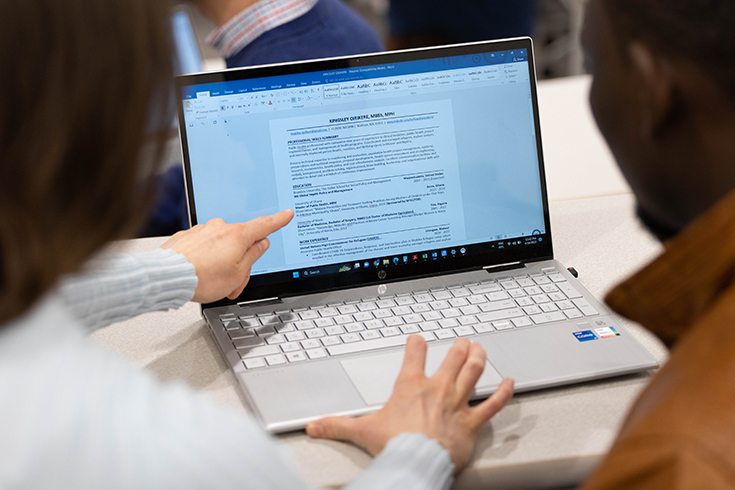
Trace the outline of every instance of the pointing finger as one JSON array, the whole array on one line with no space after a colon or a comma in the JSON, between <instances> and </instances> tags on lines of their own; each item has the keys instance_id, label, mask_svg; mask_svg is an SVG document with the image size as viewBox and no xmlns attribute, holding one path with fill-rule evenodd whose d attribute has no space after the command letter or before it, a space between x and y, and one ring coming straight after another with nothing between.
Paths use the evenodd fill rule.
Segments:
<instances>
[{"instance_id":1,"label":"pointing finger","mask_svg":"<svg viewBox=\"0 0 735 490\"><path fill-rule=\"evenodd\" d=\"M258 242L288 224L294 216L294 212L289 209L268 216L260 217L241 224L243 236L248 245Z\"/></svg>"}]
</instances>

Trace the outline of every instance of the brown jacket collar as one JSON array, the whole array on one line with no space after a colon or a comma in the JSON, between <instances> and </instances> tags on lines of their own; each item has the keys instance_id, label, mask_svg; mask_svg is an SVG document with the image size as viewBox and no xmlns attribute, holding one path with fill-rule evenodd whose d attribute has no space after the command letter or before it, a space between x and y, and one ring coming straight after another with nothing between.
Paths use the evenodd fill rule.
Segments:
<instances>
[{"instance_id":1,"label":"brown jacket collar","mask_svg":"<svg viewBox=\"0 0 735 490\"><path fill-rule=\"evenodd\" d=\"M687 330L692 323L711 307L721 293L729 287L735 278L735 192L731 192L691 225L666 244L666 251L657 259L635 275L611 291L606 299L607 303L620 314L647 327L667 345L672 346Z\"/></svg>"}]
</instances>

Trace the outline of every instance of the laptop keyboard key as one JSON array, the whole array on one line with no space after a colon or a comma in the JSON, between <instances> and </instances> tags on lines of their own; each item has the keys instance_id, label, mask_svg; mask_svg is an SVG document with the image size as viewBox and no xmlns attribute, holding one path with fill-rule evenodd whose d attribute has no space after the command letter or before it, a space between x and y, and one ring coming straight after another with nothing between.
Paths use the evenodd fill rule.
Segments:
<instances>
[{"instance_id":1,"label":"laptop keyboard key","mask_svg":"<svg viewBox=\"0 0 735 490\"><path fill-rule=\"evenodd\" d=\"M435 332L434 333L439 340L443 340L455 338L456 336L454 330L448 329L446 330L439 330Z\"/></svg>"},{"instance_id":2,"label":"laptop keyboard key","mask_svg":"<svg viewBox=\"0 0 735 490\"><path fill-rule=\"evenodd\" d=\"M458 337L465 337L470 336L475 334L475 332L473 328L469 326L462 326L455 328L454 331Z\"/></svg>"},{"instance_id":3,"label":"laptop keyboard key","mask_svg":"<svg viewBox=\"0 0 735 490\"><path fill-rule=\"evenodd\" d=\"M251 369L255 369L262 368L266 366L266 364L263 358L259 357L258 358L246 359L243 361L246 368L250 370Z\"/></svg>"},{"instance_id":4,"label":"laptop keyboard key","mask_svg":"<svg viewBox=\"0 0 735 490\"><path fill-rule=\"evenodd\" d=\"M408 296L403 296L395 298L395 301L398 306L405 306L414 305L415 303L414 299L412 297Z\"/></svg>"},{"instance_id":5,"label":"laptop keyboard key","mask_svg":"<svg viewBox=\"0 0 735 490\"><path fill-rule=\"evenodd\" d=\"M448 300L449 305L454 308L457 308L469 305L469 301L465 298L455 298Z\"/></svg>"},{"instance_id":6,"label":"laptop keyboard key","mask_svg":"<svg viewBox=\"0 0 735 490\"><path fill-rule=\"evenodd\" d=\"M294 353L290 353L286 354L286 358L287 357L289 362L293 363L294 362L306 361L307 357L304 352L292 352Z\"/></svg>"},{"instance_id":7,"label":"laptop keyboard key","mask_svg":"<svg viewBox=\"0 0 735 490\"><path fill-rule=\"evenodd\" d=\"M301 319L300 318L297 314L288 312L290 313L285 313L278 316L279 320L283 323L295 321L299 321Z\"/></svg>"},{"instance_id":8,"label":"laptop keyboard key","mask_svg":"<svg viewBox=\"0 0 735 490\"><path fill-rule=\"evenodd\" d=\"M453 298L452 294L450 292L446 291L439 291L432 293L432 294L435 300L439 301L440 300L447 300Z\"/></svg>"},{"instance_id":9,"label":"laptop keyboard key","mask_svg":"<svg viewBox=\"0 0 735 490\"><path fill-rule=\"evenodd\" d=\"M453 328L459 326L459 322L456 319L452 318L451 319L447 319L441 320L438 322L441 327L446 329L447 328Z\"/></svg>"},{"instance_id":10,"label":"laptop keyboard key","mask_svg":"<svg viewBox=\"0 0 735 490\"><path fill-rule=\"evenodd\" d=\"M300 347L298 343L295 342L291 343L281 344L281 349L286 353L290 352L299 351Z\"/></svg>"},{"instance_id":11,"label":"laptop keyboard key","mask_svg":"<svg viewBox=\"0 0 735 490\"><path fill-rule=\"evenodd\" d=\"M575 308L572 309L564 310L563 310L566 316L570 319L576 319L581 318L584 316L580 311Z\"/></svg>"},{"instance_id":12,"label":"laptop keyboard key","mask_svg":"<svg viewBox=\"0 0 735 490\"><path fill-rule=\"evenodd\" d=\"M599 315L599 312L593 307L590 304L587 300L582 298L573 300L573 302L585 316L592 316Z\"/></svg>"},{"instance_id":13,"label":"laptop keyboard key","mask_svg":"<svg viewBox=\"0 0 735 490\"><path fill-rule=\"evenodd\" d=\"M398 335L374 340L366 340L366 341L349 344L343 344L327 347L327 351L331 356L335 356L354 353L405 345L407 337Z\"/></svg>"},{"instance_id":14,"label":"laptop keyboard key","mask_svg":"<svg viewBox=\"0 0 735 490\"><path fill-rule=\"evenodd\" d=\"M426 303L418 303L420 304L415 304L411 306L411 310L415 313L422 313L430 311L432 311L432 309L430 305Z\"/></svg>"},{"instance_id":15,"label":"laptop keyboard key","mask_svg":"<svg viewBox=\"0 0 735 490\"><path fill-rule=\"evenodd\" d=\"M361 323L350 323L343 326L348 333L352 333L364 331L365 329L364 325Z\"/></svg>"},{"instance_id":16,"label":"laptop keyboard key","mask_svg":"<svg viewBox=\"0 0 735 490\"><path fill-rule=\"evenodd\" d=\"M388 317L383 320L386 326L391 327L393 327L403 325L403 321L401 317Z\"/></svg>"},{"instance_id":17,"label":"laptop keyboard key","mask_svg":"<svg viewBox=\"0 0 735 490\"><path fill-rule=\"evenodd\" d=\"M305 349L312 349L321 347L321 343L317 340L308 340L300 342L302 348Z\"/></svg>"},{"instance_id":18,"label":"laptop keyboard key","mask_svg":"<svg viewBox=\"0 0 735 490\"><path fill-rule=\"evenodd\" d=\"M517 329L518 328L533 326L534 325L532 321L528 318L526 317L521 317L519 318L515 318L511 320Z\"/></svg>"},{"instance_id":19,"label":"laptop keyboard key","mask_svg":"<svg viewBox=\"0 0 735 490\"><path fill-rule=\"evenodd\" d=\"M275 335L270 336L265 339L268 345L285 343L286 341L285 337L283 335L279 334L275 334Z\"/></svg>"},{"instance_id":20,"label":"laptop keyboard key","mask_svg":"<svg viewBox=\"0 0 735 490\"><path fill-rule=\"evenodd\" d=\"M352 316L350 315L338 315L333 318L336 323L339 324L343 325L348 323L352 323L354 320Z\"/></svg>"},{"instance_id":21,"label":"laptop keyboard key","mask_svg":"<svg viewBox=\"0 0 735 490\"><path fill-rule=\"evenodd\" d=\"M361 339L359 333L348 333L341 336L340 337L343 343L348 344L346 343L350 343L359 342Z\"/></svg>"},{"instance_id":22,"label":"laptop keyboard key","mask_svg":"<svg viewBox=\"0 0 735 490\"><path fill-rule=\"evenodd\" d=\"M272 315L271 316L267 316L260 318L261 323L264 325L273 325L281 323L278 316Z\"/></svg>"},{"instance_id":23,"label":"laptop keyboard key","mask_svg":"<svg viewBox=\"0 0 735 490\"><path fill-rule=\"evenodd\" d=\"M314 348L316 349L311 349L306 351L306 353L310 359L315 359L326 358L327 354L325 350L321 348Z\"/></svg>"},{"instance_id":24,"label":"laptop keyboard key","mask_svg":"<svg viewBox=\"0 0 735 490\"><path fill-rule=\"evenodd\" d=\"M320 329L313 329L305 332L308 339L312 339L324 337L326 335L325 334L324 330Z\"/></svg>"},{"instance_id":25,"label":"laptop keyboard key","mask_svg":"<svg viewBox=\"0 0 735 490\"><path fill-rule=\"evenodd\" d=\"M582 296L572 285L567 282L562 282L556 284L558 288L566 294L568 298L573 299L577 298L581 298Z\"/></svg>"},{"instance_id":26,"label":"laptop keyboard key","mask_svg":"<svg viewBox=\"0 0 735 490\"><path fill-rule=\"evenodd\" d=\"M273 346L265 345L264 346L254 347L247 350L243 350L239 351L240 356L244 359L256 357L270 356L271 355L279 354L281 351L278 346L274 345Z\"/></svg>"},{"instance_id":27,"label":"laptop keyboard key","mask_svg":"<svg viewBox=\"0 0 735 490\"><path fill-rule=\"evenodd\" d=\"M433 310L440 310L447 309L450 307L448 302L446 301L440 300L442 301L436 301L429 303L429 304Z\"/></svg>"},{"instance_id":28,"label":"laptop keyboard key","mask_svg":"<svg viewBox=\"0 0 735 490\"><path fill-rule=\"evenodd\" d=\"M299 314L301 320L315 320L319 318L320 318L320 316L318 312L314 310L309 310L301 312Z\"/></svg>"},{"instance_id":29,"label":"laptop keyboard key","mask_svg":"<svg viewBox=\"0 0 735 490\"><path fill-rule=\"evenodd\" d=\"M429 321L418 324L422 331L426 331L424 332L436 330L440 329L439 325L436 321Z\"/></svg>"},{"instance_id":30,"label":"laptop keyboard key","mask_svg":"<svg viewBox=\"0 0 735 490\"><path fill-rule=\"evenodd\" d=\"M381 334L378 332L373 330L370 330L359 333L364 340L372 340L381 338Z\"/></svg>"},{"instance_id":31,"label":"laptop keyboard key","mask_svg":"<svg viewBox=\"0 0 735 490\"><path fill-rule=\"evenodd\" d=\"M412 310L408 307L404 306L400 307L396 307L391 310L393 314L397 316L401 316L411 314Z\"/></svg>"},{"instance_id":32,"label":"laptop keyboard key","mask_svg":"<svg viewBox=\"0 0 735 490\"><path fill-rule=\"evenodd\" d=\"M327 335L340 335L345 333L345 329L341 326L332 326L334 327L329 327L325 328L325 331Z\"/></svg>"},{"instance_id":33,"label":"laptop keyboard key","mask_svg":"<svg viewBox=\"0 0 735 490\"><path fill-rule=\"evenodd\" d=\"M357 305L358 308L361 312L370 311L376 310L377 308L376 304L372 302L364 302Z\"/></svg>"},{"instance_id":34,"label":"laptop keyboard key","mask_svg":"<svg viewBox=\"0 0 735 490\"><path fill-rule=\"evenodd\" d=\"M318 327L323 328L335 325L334 319L330 318L319 318L314 320L314 324Z\"/></svg>"},{"instance_id":35,"label":"laptop keyboard key","mask_svg":"<svg viewBox=\"0 0 735 490\"><path fill-rule=\"evenodd\" d=\"M318 310L321 317L331 317L338 316L339 314L338 310L334 309L336 308L331 308L327 307L329 308L325 308Z\"/></svg>"},{"instance_id":36,"label":"laptop keyboard key","mask_svg":"<svg viewBox=\"0 0 735 490\"><path fill-rule=\"evenodd\" d=\"M346 305L338 307L338 311L342 314L344 315L357 313L358 312L358 308L354 305Z\"/></svg>"},{"instance_id":37,"label":"laptop keyboard key","mask_svg":"<svg viewBox=\"0 0 735 490\"><path fill-rule=\"evenodd\" d=\"M558 321L566 320L567 318L563 313L559 312L554 312L550 313L543 313L539 315L534 315L530 318L537 324L541 324L553 322Z\"/></svg>"},{"instance_id":38,"label":"laptop keyboard key","mask_svg":"<svg viewBox=\"0 0 735 490\"><path fill-rule=\"evenodd\" d=\"M395 302L391 299L382 299L375 302L378 307L378 308L385 309L389 309L394 307L397 306Z\"/></svg>"},{"instance_id":39,"label":"laptop keyboard key","mask_svg":"<svg viewBox=\"0 0 735 490\"><path fill-rule=\"evenodd\" d=\"M355 321L362 322L373 320L374 318L373 314L370 312L359 312L355 314L354 313L354 317Z\"/></svg>"},{"instance_id":40,"label":"laptop keyboard key","mask_svg":"<svg viewBox=\"0 0 735 490\"><path fill-rule=\"evenodd\" d=\"M298 331L296 332L290 332L285 334L286 337L289 342L301 341L306 339L305 334L302 332Z\"/></svg>"},{"instance_id":41,"label":"laptop keyboard key","mask_svg":"<svg viewBox=\"0 0 735 490\"><path fill-rule=\"evenodd\" d=\"M326 337L321 339L322 344L326 347L327 346L337 345L341 343L339 337L334 336L336 337Z\"/></svg>"},{"instance_id":42,"label":"laptop keyboard key","mask_svg":"<svg viewBox=\"0 0 735 490\"><path fill-rule=\"evenodd\" d=\"M237 330L233 330L228 332L229 335L232 340L256 337L255 336L255 332L251 329L241 329Z\"/></svg>"}]
</instances>

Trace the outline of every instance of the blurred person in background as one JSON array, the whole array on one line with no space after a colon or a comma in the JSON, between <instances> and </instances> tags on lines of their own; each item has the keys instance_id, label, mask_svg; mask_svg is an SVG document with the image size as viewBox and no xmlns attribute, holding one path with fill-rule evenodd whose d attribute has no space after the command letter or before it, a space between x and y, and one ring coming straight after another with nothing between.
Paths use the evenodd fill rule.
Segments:
<instances>
[{"instance_id":1,"label":"blurred person in background","mask_svg":"<svg viewBox=\"0 0 735 490\"><path fill-rule=\"evenodd\" d=\"M88 335L91 330L147 312L181 307L186 301L211 302L226 296L236 298L248 282L252 264L268 249L268 235L288 224L294 213L289 210L245 223L227 224L218 219L177 234L153 252L117 255L100 251L110 240L130 237L140 228L154 193L154 181L173 113L164 101L170 101L171 65L169 6L161 0L30 0L0 3L0 86L6 96L0 99L0 399L0 488L66 489L228 488L265 490L308 488L287 456L250 416L221 407L181 383L164 383L96 344ZM327 419L308 426L311 435L351 440L377 456L372 465L346 488L447 489L471 457L477 432L512 396L512 381L505 381L493 397L471 407L468 402L485 364L485 352L465 339L455 343L435 377L424 377L426 343L419 337L410 337L396 392L381 411L358 419ZM151 128L164 128L161 135L152 134Z\"/></svg>"},{"instance_id":2,"label":"blurred person in background","mask_svg":"<svg viewBox=\"0 0 735 490\"><path fill-rule=\"evenodd\" d=\"M229 68L359 54L383 51L385 46L376 31L362 18L340 0L193 0L200 11L218 26L207 38L207 42L223 55Z\"/></svg>"}]
</instances>

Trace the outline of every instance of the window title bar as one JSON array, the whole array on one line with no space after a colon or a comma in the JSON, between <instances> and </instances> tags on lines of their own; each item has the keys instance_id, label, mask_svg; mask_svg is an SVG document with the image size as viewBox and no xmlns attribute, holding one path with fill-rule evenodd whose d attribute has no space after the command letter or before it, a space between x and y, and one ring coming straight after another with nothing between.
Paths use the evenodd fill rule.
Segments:
<instances>
[{"instance_id":1,"label":"window title bar","mask_svg":"<svg viewBox=\"0 0 735 490\"><path fill-rule=\"evenodd\" d=\"M528 62L528 54L526 49L510 50L440 58L345 68L334 70L260 78L192 85L182 87L182 99L187 100L201 98L244 94L272 90L309 87L319 85L405 75L413 75L450 70L514 63Z\"/></svg>"}]
</instances>

